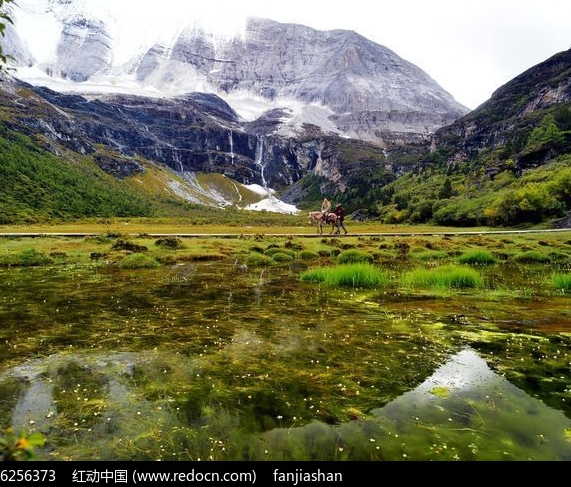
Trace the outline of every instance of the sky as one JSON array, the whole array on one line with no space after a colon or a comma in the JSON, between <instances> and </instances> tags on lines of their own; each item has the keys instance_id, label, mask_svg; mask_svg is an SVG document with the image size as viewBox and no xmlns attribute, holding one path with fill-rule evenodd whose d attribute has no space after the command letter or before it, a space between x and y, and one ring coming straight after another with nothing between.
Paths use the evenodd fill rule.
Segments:
<instances>
[{"instance_id":1,"label":"sky","mask_svg":"<svg viewBox=\"0 0 571 487\"><path fill-rule=\"evenodd\" d=\"M489 98L495 90L527 69L557 53L571 48L571 2L567 0L400 0L389 1L353 0L345 2L294 0L271 1L265 0L226 0L193 2L181 0L79 0L83 2L99 4L97 8L122 9L143 29L175 24L185 18L201 17L202 21L222 31L236 29L246 16L255 16L288 23L298 23L320 30L345 29L354 31L373 41L390 49L402 58L416 65L427 73L459 102L472 110Z\"/></svg>"},{"instance_id":2,"label":"sky","mask_svg":"<svg viewBox=\"0 0 571 487\"><path fill-rule=\"evenodd\" d=\"M524 71L557 53L571 48L571 2L567 0L395 0L388 1L354 0L343 2L313 0L284 0L280 1L256 0L203 0L199 2L179 0L75 0L93 10L118 11L119 18L123 19L118 32L139 32L143 35L150 30L174 31L184 23L200 18L202 23L221 33L240 30L247 16L267 18L280 22L301 24L320 30L342 29L355 31L365 37L394 51L397 55L421 68L458 101L470 109L474 109L489 98L495 90ZM39 0L14 0L29 4Z\"/></svg>"}]
</instances>

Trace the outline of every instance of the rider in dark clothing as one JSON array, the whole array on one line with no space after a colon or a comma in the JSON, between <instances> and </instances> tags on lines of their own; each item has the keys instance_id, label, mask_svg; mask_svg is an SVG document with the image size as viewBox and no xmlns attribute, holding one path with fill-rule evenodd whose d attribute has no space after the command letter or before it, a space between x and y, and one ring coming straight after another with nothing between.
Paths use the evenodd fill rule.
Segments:
<instances>
[{"instance_id":1,"label":"rider in dark clothing","mask_svg":"<svg viewBox=\"0 0 571 487\"><path fill-rule=\"evenodd\" d=\"M344 225L344 220L346 213L345 209L344 208L341 203L338 203L333 211L337 216L337 229L336 234L340 234L340 230L342 227L346 235L348 232L345 226Z\"/></svg>"}]
</instances>

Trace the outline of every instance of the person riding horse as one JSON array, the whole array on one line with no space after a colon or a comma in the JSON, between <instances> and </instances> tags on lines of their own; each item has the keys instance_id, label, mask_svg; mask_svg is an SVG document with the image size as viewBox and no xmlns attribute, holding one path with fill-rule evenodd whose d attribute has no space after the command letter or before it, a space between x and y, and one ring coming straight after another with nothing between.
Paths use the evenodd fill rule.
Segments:
<instances>
[{"instance_id":1,"label":"person riding horse","mask_svg":"<svg viewBox=\"0 0 571 487\"><path fill-rule=\"evenodd\" d=\"M321 210L323 214L323 220L328 223L330 218L329 219L331 212L331 202L325 197L322 202L321 209Z\"/></svg>"},{"instance_id":2,"label":"person riding horse","mask_svg":"<svg viewBox=\"0 0 571 487\"><path fill-rule=\"evenodd\" d=\"M337 220L336 225L337 227L336 234L340 234L341 227L345 231L345 235L349 232L348 231L344 224L344 220L346 215L346 211L341 203L338 203L333 211L334 214L337 215Z\"/></svg>"},{"instance_id":3,"label":"person riding horse","mask_svg":"<svg viewBox=\"0 0 571 487\"><path fill-rule=\"evenodd\" d=\"M332 234L336 227L337 219L337 215L334 213L329 213L327 221L325 218L325 212L321 211L310 211L308 214L308 224L317 224L317 230L320 235L323 233L323 224L327 223L331 225L331 230L330 234Z\"/></svg>"}]
</instances>

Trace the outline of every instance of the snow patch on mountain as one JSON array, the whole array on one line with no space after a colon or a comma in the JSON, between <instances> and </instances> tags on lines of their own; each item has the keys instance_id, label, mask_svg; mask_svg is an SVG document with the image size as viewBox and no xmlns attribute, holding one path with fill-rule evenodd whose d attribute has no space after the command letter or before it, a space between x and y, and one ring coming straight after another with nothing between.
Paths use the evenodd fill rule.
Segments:
<instances>
[{"instance_id":1,"label":"snow patch on mountain","mask_svg":"<svg viewBox=\"0 0 571 487\"><path fill-rule=\"evenodd\" d=\"M214 180L199 181L195 173L186 172L184 176L184 181L176 180L170 180L167 185L176 195L187 201L192 203L213 206L220 208L235 207L248 211L265 211L274 213L289 214L297 214L301 211L293 205L284 202L276 197L276 191L271 188L265 188L257 184L252 184L246 185L242 184L236 185L236 190L234 194L228 194L219 187ZM244 206L241 191L238 186L240 186L249 192L259 195L261 199L255 203L249 204Z\"/></svg>"},{"instance_id":2,"label":"snow patch on mountain","mask_svg":"<svg viewBox=\"0 0 571 487\"><path fill-rule=\"evenodd\" d=\"M246 185L246 188L263 196L267 196L267 197L256 203L248 205L244 209L252 211L267 211L276 213L291 214L297 214L301 211L294 206L295 205L288 204L280 200L275 197L275 191L271 189L268 190L259 185Z\"/></svg>"}]
</instances>

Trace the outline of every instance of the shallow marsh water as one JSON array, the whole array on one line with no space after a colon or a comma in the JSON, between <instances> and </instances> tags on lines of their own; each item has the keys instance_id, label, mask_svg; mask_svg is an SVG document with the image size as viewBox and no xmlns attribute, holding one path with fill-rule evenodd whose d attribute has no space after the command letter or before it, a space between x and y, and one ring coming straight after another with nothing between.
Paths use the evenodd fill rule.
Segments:
<instances>
[{"instance_id":1,"label":"shallow marsh water","mask_svg":"<svg viewBox=\"0 0 571 487\"><path fill-rule=\"evenodd\" d=\"M540 282L541 268L527 267L482 270L497 289L510 282L516 292L498 294L461 291L442 294L397 292L390 289L335 289L299 280L300 269L289 265L248 269L219 262L182 264L148 270L29 268L0 269L0 321L0 414L4 425L45 434L47 446L38 451L40 459L169 460L571 460L571 297L528 290Z\"/></svg>"}]
</instances>

